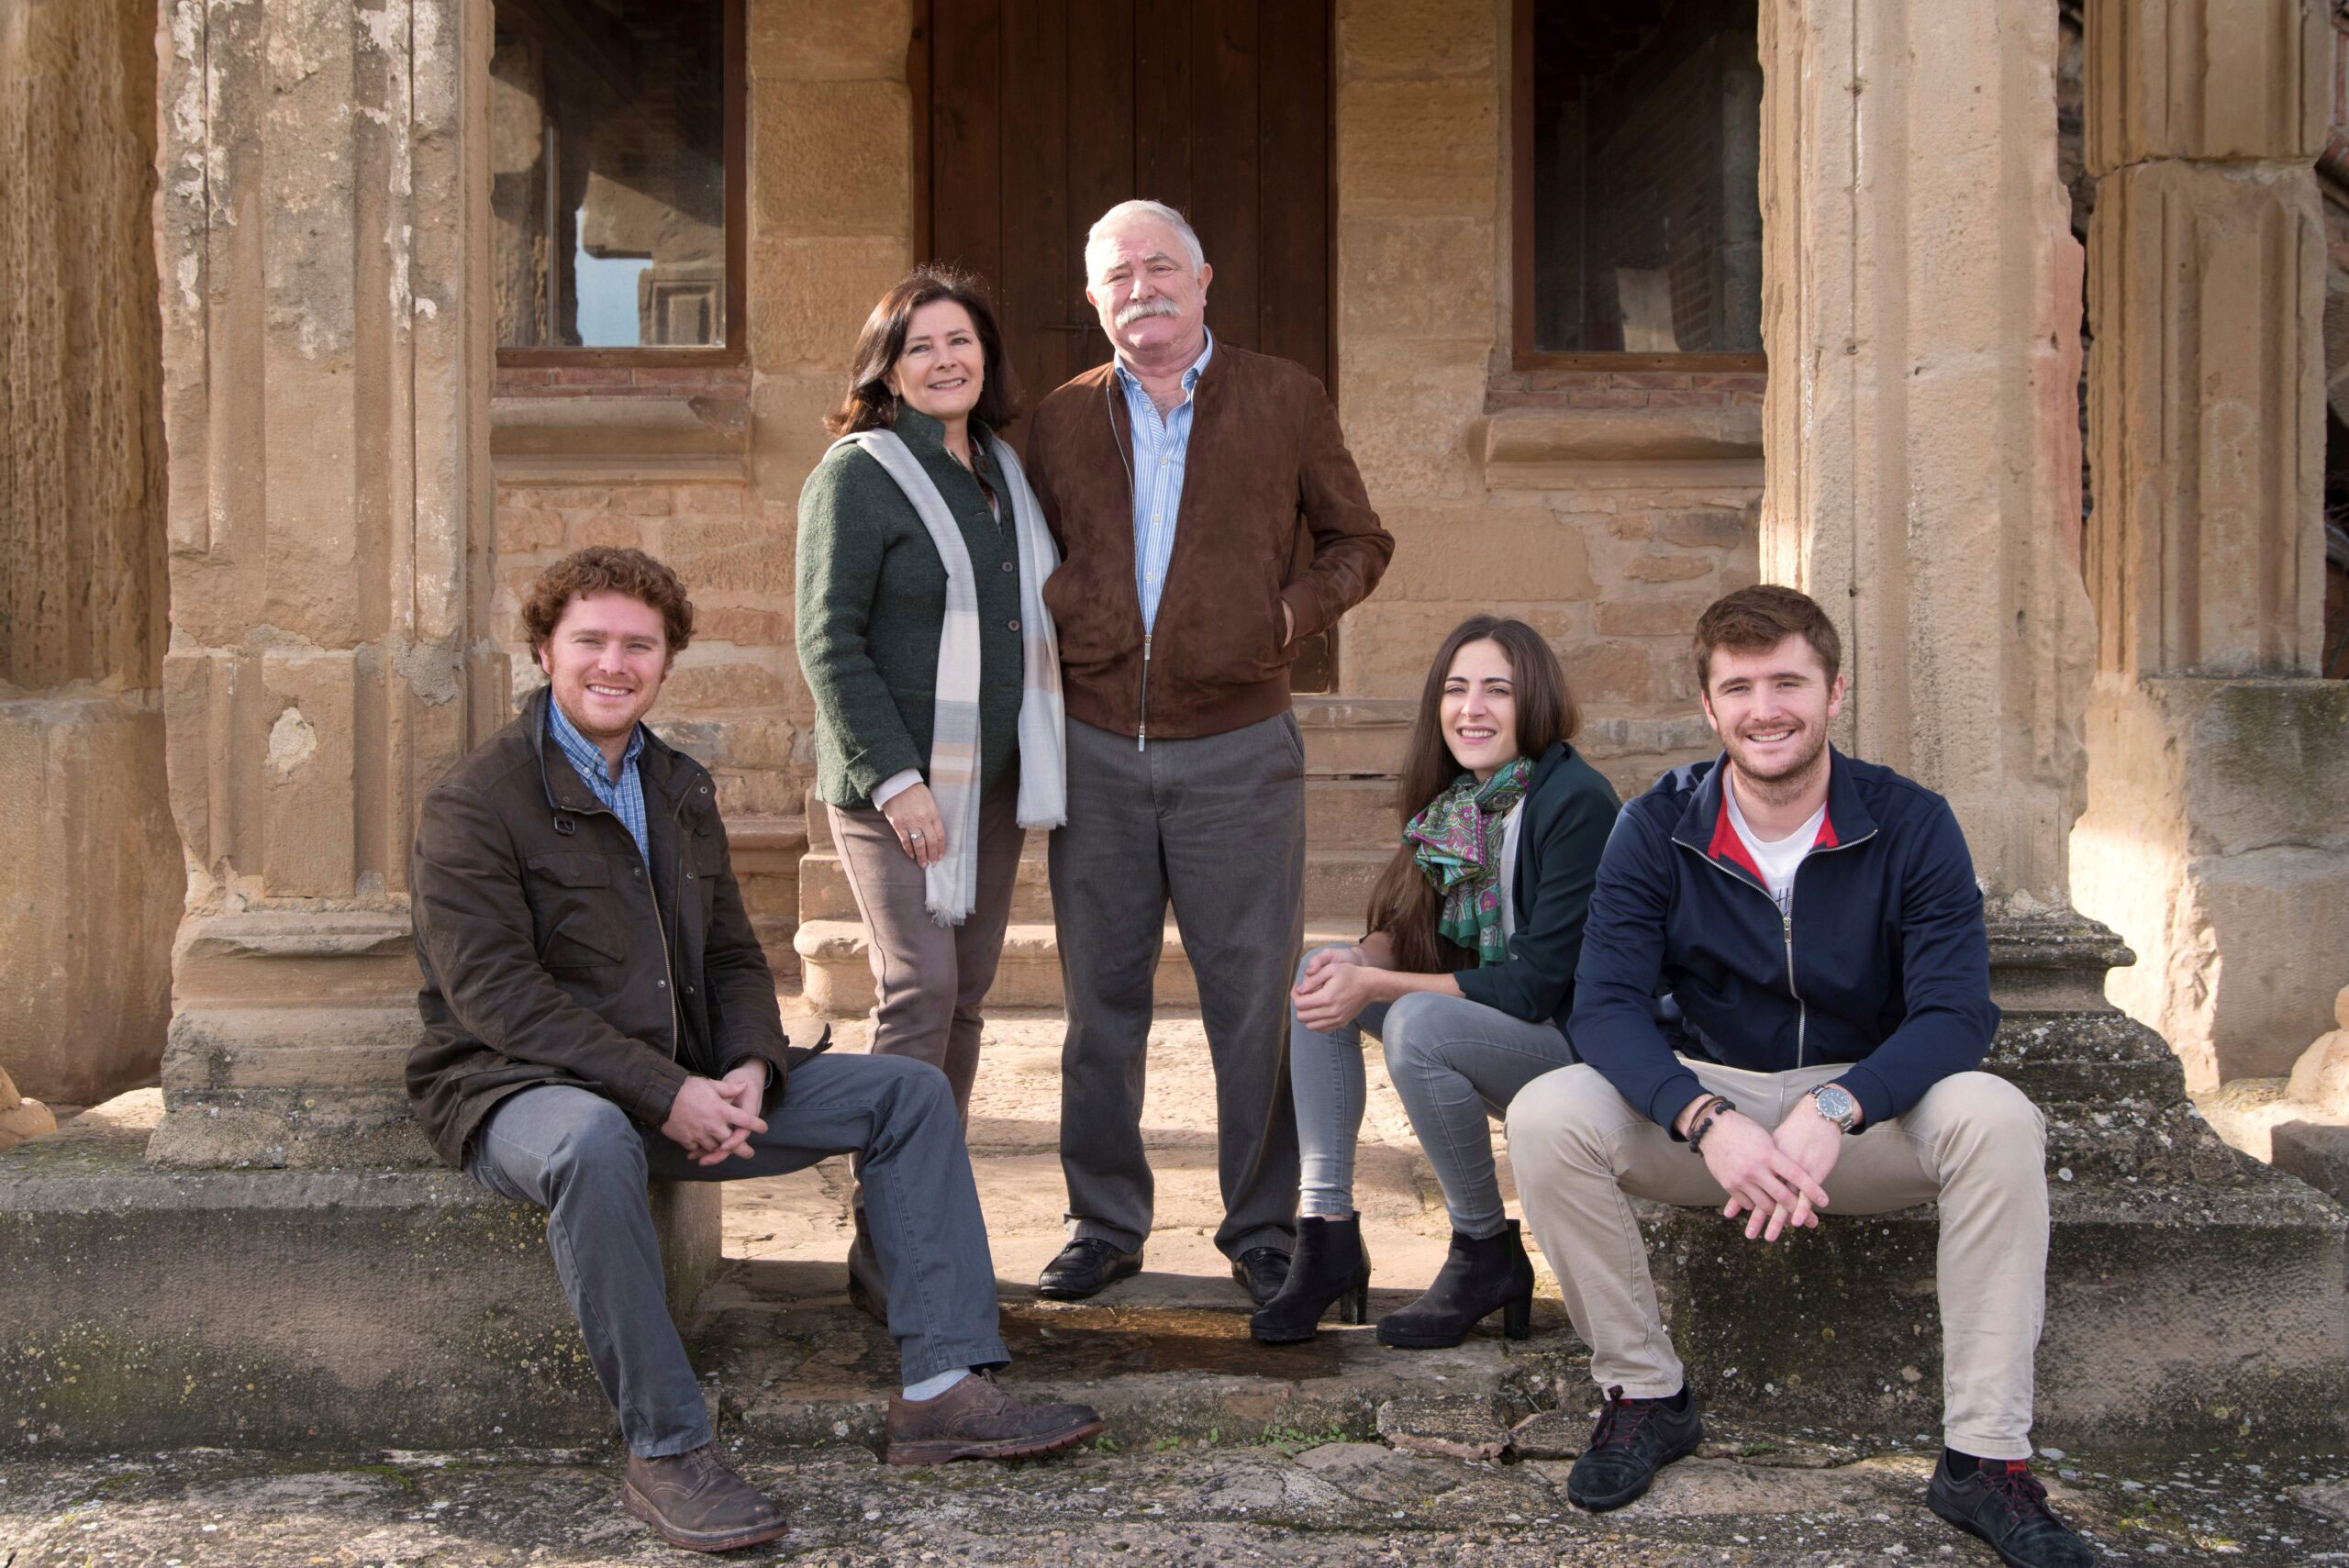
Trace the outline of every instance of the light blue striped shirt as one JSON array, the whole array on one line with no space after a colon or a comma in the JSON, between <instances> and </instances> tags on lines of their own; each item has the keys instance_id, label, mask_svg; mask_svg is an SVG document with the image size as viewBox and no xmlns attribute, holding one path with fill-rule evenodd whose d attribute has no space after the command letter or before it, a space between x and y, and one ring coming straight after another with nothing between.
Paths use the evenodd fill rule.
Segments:
<instances>
[{"instance_id":1,"label":"light blue striped shirt","mask_svg":"<svg viewBox=\"0 0 2349 1568\"><path fill-rule=\"evenodd\" d=\"M578 730L550 695L548 702L548 732L600 802L612 810L632 836L649 866L649 834L645 802L638 763L646 741L643 725L636 725L623 756L618 781L610 779L603 752Z\"/></svg>"},{"instance_id":2,"label":"light blue striped shirt","mask_svg":"<svg viewBox=\"0 0 2349 1568\"><path fill-rule=\"evenodd\" d=\"M1212 333L1208 333L1200 355L1182 375L1183 401L1163 417L1139 381L1119 363L1115 372L1124 390L1134 438L1133 519L1136 550L1136 584L1146 634L1153 627L1174 537L1185 479L1197 382L1213 355Z\"/></svg>"}]
</instances>

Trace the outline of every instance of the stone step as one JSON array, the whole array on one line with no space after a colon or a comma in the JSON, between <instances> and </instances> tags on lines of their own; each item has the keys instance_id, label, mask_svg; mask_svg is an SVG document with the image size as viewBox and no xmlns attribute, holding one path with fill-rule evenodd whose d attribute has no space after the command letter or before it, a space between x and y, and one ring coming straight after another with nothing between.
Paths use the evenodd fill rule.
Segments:
<instances>
[{"instance_id":1,"label":"stone step","mask_svg":"<svg viewBox=\"0 0 2349 1568\"><path fill-rule=\"evenodd\" d=\"M874 1000L865 928L859 920L804 920L793 940L803 964L804 991L800 999L808 1012L829 1018L855 1017L871 1008ZM1054 926L1047 922L1014 922L1008 929L996 981L986 1001L990 1009L1058 1008L1063 998ZM1167 921L1154 992L1158 1006L1170 1008L1196 1008L1197 989L1174 921ZM1360 934L1358 917L1338 924L1308 923L1306 947L1352 940Z\"/></svg>"},{"instance_id":2,"label":"stone step","mask_svg":"<svg viewBox=\"0 0 2349 1568\"><path fill-rule=\"evenodd\" d=\"M1304 905L1309 924L1353 923L1358 929L1374 882L1390 856L1385 849L1309 849L1305 870ZM800 920L855 920L860 917L845 873L834 849L809 852L799 863ZM1017 874L1010 920L1016 923L1049 922L1052 918L1044 835L1031 834Z\"/></svg>"}]
</instances>

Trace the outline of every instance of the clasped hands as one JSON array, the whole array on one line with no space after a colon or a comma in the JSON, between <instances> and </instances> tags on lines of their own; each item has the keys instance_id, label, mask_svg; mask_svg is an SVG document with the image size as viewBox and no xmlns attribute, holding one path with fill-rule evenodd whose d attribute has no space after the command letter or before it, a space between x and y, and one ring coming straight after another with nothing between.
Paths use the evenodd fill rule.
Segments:
<instances>
[{"instance_id":1,"label":"clasped hands","mask_svg":"<svg viewBox=\"0 0 2349 1568\"><path fill-rule=\"evenodd\" d=\"M1306 1028L1319 1033L1335 1029L1355 1018L1366 1006L1386 998L1379 984L1386 972L1366 963L1360 946L1316 951L1308 961L1304 976L1293 990L1292 999L1297 1018Z\"/></svg>"},{"instance_id":2,"label":"clasped hands","mask_svg":"<svg viewBox=\"0 0 2349 1568\"><path fill-rule=\"evenodd\" d=\"M1786 1115L1774 1132L1733 1110L1720 1113L1698 1152L1729 1197L1722 1213L1728 1219L1746 1214L1745 1238L1771 1242L1795 1228L1818 1226L1818 1212L1829 1205L1823 1184L1836 1163L1845 1134L1837 1125L1805 1103ZM1714 1096L1709 1093L1689 1103L1675 1124L1685 1137Z\"/></svg>"},{"instance_id":3,"label":"clasped hands","mask_svg":"<svg viewBox=\"0 0 2349 1568\"><path fill-rule=\"evenodd\" d=\"M678 1092L660 1132L684 1149L701 1166L713 1166L730 1156L751 1158L750 1137L766 1130L767 1125L757 1114L767 1083L768 1067L762 1062L743 1062L717 1080L697 1075L688 1077Z\"/></svg>"}]
</instances>

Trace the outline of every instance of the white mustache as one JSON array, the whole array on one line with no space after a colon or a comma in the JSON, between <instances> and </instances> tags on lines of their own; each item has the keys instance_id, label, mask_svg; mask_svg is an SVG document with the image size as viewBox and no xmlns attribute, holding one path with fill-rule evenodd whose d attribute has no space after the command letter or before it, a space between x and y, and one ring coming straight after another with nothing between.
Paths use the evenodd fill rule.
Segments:
<instances>
[{"instance_id":1,"label":"white mustache","mask_svg":"<svg viewBox=\"0 0 2349 1568\"><path fill-rule=\"evenodd\" d=\"M1121 328L1141 319L1153 317L1180 317L1181 308L1170 300L1160 297L1132 303L1120 310L1116 318L1117 325Z\"/></svg>"}]
</instances>

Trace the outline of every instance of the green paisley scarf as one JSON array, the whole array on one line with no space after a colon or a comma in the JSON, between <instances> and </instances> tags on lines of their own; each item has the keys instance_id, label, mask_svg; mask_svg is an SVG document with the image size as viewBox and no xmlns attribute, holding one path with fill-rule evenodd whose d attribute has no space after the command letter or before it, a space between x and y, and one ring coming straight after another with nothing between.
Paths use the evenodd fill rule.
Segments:
<instances>
[{"instance_id":1,"label":"green paisley scarf","mask_svg":"<svg viewBox=\"0 0 2349 1568\"><path fill-rule=\"evenodd\" d=\"M1504 962L1508 952L1503 930L1499 875L1507 814L1522 800L1532 768L1532 760L1518 757L1481 784L1473 773L1464 773L1411 819L1405 831L1406 841L1415 846L1414 861L1443 900L1438 929L1443 938L1475 953L1480 968Z\"/></svg>"}]
</instances>

